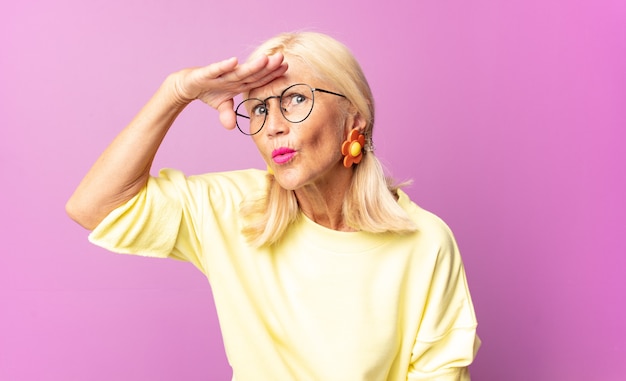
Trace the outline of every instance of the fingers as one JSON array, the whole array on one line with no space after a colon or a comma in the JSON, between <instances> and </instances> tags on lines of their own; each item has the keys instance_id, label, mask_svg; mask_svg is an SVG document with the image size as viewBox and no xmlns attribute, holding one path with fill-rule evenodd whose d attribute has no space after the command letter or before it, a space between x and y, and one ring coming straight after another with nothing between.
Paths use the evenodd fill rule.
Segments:
<instances>
[{"instance_id":1,"label":"fingers","mask_svg":"<svg viewBox=\"0 0 626 381\"><path fill-rule=\"evenodd\" d=\"M264 86L266 84L283 75L288 69L288 64L282 61L280 65L273 69L266 68L265 71L260 72L256 75L249 77L246 83L246 90Z\"/></svg>"},{"instance_id":2,"label":"fingers","mask_svg":"<svg viewBox=\"0 0 626 381\"><path fill-rule=\"evenodd\" d=\"M284 59L284 55L281 53L277 53L270 56L262 55L251 61L240 66L243 70L242 71L243 76L252 76L256 74L261 73L264 71L270 72L275 70L283 63Z\"/></svg>"},{"instance_id":3,"label":"fingers","mask_svg":"<svg viewBox=\"0 0 626 381\"><path fill-rule=\"evenodd\" d=\"M269 82L283 74L287 69L286 63L283 63L285 57L281 54L276 54L271 56L267 56L263 55L249 62L244 63L235 67L231 72L224 72L220 77L221 81L228 82L242 86L239 90L256 87Z\"/></svg>"},{"instance_id":4,"label":"fingers","mask_svg":"<svg viewBox=\"0 0 626 381\"><path fill-rule=\"evenodd\" d=\"M237 57L232 57L228 59L200 68L199 71L200 76L209 79L214 79L221 78L226 81L238 82L242 81L253 82L262 77L272 72L281 66L284 58L282 54L276 54L271 56L267 56L263 55L249 62L239 65Z\"/></svg>"},{"instance_id":5,"label":"fingers","mask_svg":"<svg viewBox=\"0 0 626 381\"><path fill-rule=\"evenodd\" d=\"M193 77L192 83L201 88L208 88L216 85L221 89L235 93L240 93L256 87L262 86L284 74L288 68L281 53L270 56L263 55L247 63L239 64L237 58L233 57L201 68L197 68L193 73Z\"/></svg>"},{"instance_id":6,"label":"fingers","mask_svg":"<svg viewBox=\"0 0 626 381\"><path fill-rule=\"evenodd\" d=\"M225 74L233 71L238 65L238 61L236 57L232 57L227 59L201 68L201 76L210 79L215 79Z\"/></svg>"},{"instance_id":7,"label":"fingers","mask_svg":"<svg viewBox=\"0 0 626 381\"><path fill-rule=\"evenodd\" d=\"M226 129L231 130L236 127L236 117L235 113L233 109L233 100L231 99L220 104L217 108L219 115L219 119L221 123Z\"/></svg>"}]
</instances>

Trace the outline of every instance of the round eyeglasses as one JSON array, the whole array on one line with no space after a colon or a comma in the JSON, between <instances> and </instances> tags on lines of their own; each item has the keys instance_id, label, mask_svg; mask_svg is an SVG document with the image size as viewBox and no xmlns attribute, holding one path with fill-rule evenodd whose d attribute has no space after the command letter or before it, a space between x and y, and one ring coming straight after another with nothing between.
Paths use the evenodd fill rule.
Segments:
<instances>
[{"instance_id":1,"label":"round eyeglasses","mask_svg":"<svg viewBox=\"0 0 626 381\"><path fill-rule=\"evenodd\" d=\"M289 85L279 96L271 96L264 99L252 98L245 99L239 104L235 110L236 116L236 125L241 132L246 135L254 135L261 131L266 121L268 113L268 101L274 98L278 99L282 116L288 121L292 123L299 123L303 121L311 114L314 104L314 96L315 92L327 93L341 97L346 98L344 95L327 90L312 87L306 84L300 84Z\"/></svg>"}]
</instances>

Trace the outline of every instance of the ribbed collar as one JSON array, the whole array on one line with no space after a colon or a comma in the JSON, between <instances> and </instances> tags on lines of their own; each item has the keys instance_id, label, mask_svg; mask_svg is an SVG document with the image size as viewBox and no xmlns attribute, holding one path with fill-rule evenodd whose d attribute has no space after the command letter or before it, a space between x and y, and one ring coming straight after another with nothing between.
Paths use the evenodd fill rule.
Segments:
<instances>
[{"instance_id":1,"label":"ribbed collar","mask_svg":"<svg viewBox=\"0 0 626 381\"><path fill-rule=\"evenodd\" d=\"M353 254L364 253L377 248L392 240L396 235L392 233L345 232L330 229L316 223L301 212L298 219L292 226L288 234L290 239L300 238L319 249L338 254ZM411 203L407 195L403 191L398 191L399 195L398 203L404 209L410 208Z\"/></svg>"}]
</instances>

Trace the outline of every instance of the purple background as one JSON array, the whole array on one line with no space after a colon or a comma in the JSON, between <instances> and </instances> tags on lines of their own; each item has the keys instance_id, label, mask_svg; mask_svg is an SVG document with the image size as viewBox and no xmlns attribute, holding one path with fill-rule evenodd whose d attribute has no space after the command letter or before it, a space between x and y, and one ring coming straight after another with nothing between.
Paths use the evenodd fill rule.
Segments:
<instances>
[{"instance_id":1,"label":"purple background","mask_svg":"<svg viewBox=\"0 0 626 381\"><path fill-rule=\"evenodd\" d=\"M0 4L0 168L1 172L0 339L0 380L229 380L230 372L224 354L208 283L190 264L110 254L86 242L87 232L64 216L65 201L95 158L140 108L168 73L187 66L202 65L234 55L242 58L260 41L284 30L309 29L326 32L345 42L360 60L375 92L378 109L375 142L378 154L396 177L416 180L407 191L417 203L443 217L456 233L465 261L484 344L472 369L475 380L542 381L569 380L623 380L626 375L625 176L626 76L626 4L622 1L529 0L521 1L382 1L369 5L361 1L297 1L104 0L12 1ZM214 110L195 103L178 119L156 160L155 167L175 167L190 173L263 166L250 140L219 127Z\"/></svg>"}]
</instances>

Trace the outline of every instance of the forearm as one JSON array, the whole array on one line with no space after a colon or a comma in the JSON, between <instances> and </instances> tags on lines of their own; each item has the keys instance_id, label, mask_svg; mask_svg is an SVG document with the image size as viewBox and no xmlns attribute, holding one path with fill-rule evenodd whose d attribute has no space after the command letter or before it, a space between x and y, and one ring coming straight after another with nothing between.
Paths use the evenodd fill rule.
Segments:
<instances>
[{"instance_id":1,"label":"forearm","mask_svg":"<svg viewBox=\"0 0 626 381\"><path fill-rule=\"evenodd\" d=\"M170 76L130 123L113 141L100 156L83 179L65 206L69 216L84 227L91 230L108 214L114 209L130 199L144 187L150 175L150 167L162 141L173 122L187 104L176 97L173 88L173 81Z\"/></svg>"},{"instance_id":2,"label":"forearm","mask_svg":"<svg viewBox=\"0 0 626 381\"><path fill-rule=\"evenodd\" d=\"M84 178L66 204L66 210L69 216L87 229L93 229L114 209L132 198L144 187L149 177L150 168L157 151L168 130L178 115L190 101L198 99L219 111L221 123L228 129L235 129L235 115L233 109L233 99L236 95L265 84L282 75L288 69L280 53L269 57L263 56L239 66L235 57L203 67L186 69L170 75L156 93L131 122L115 139L98 159Z\"/></svg>"}]
</instances>

